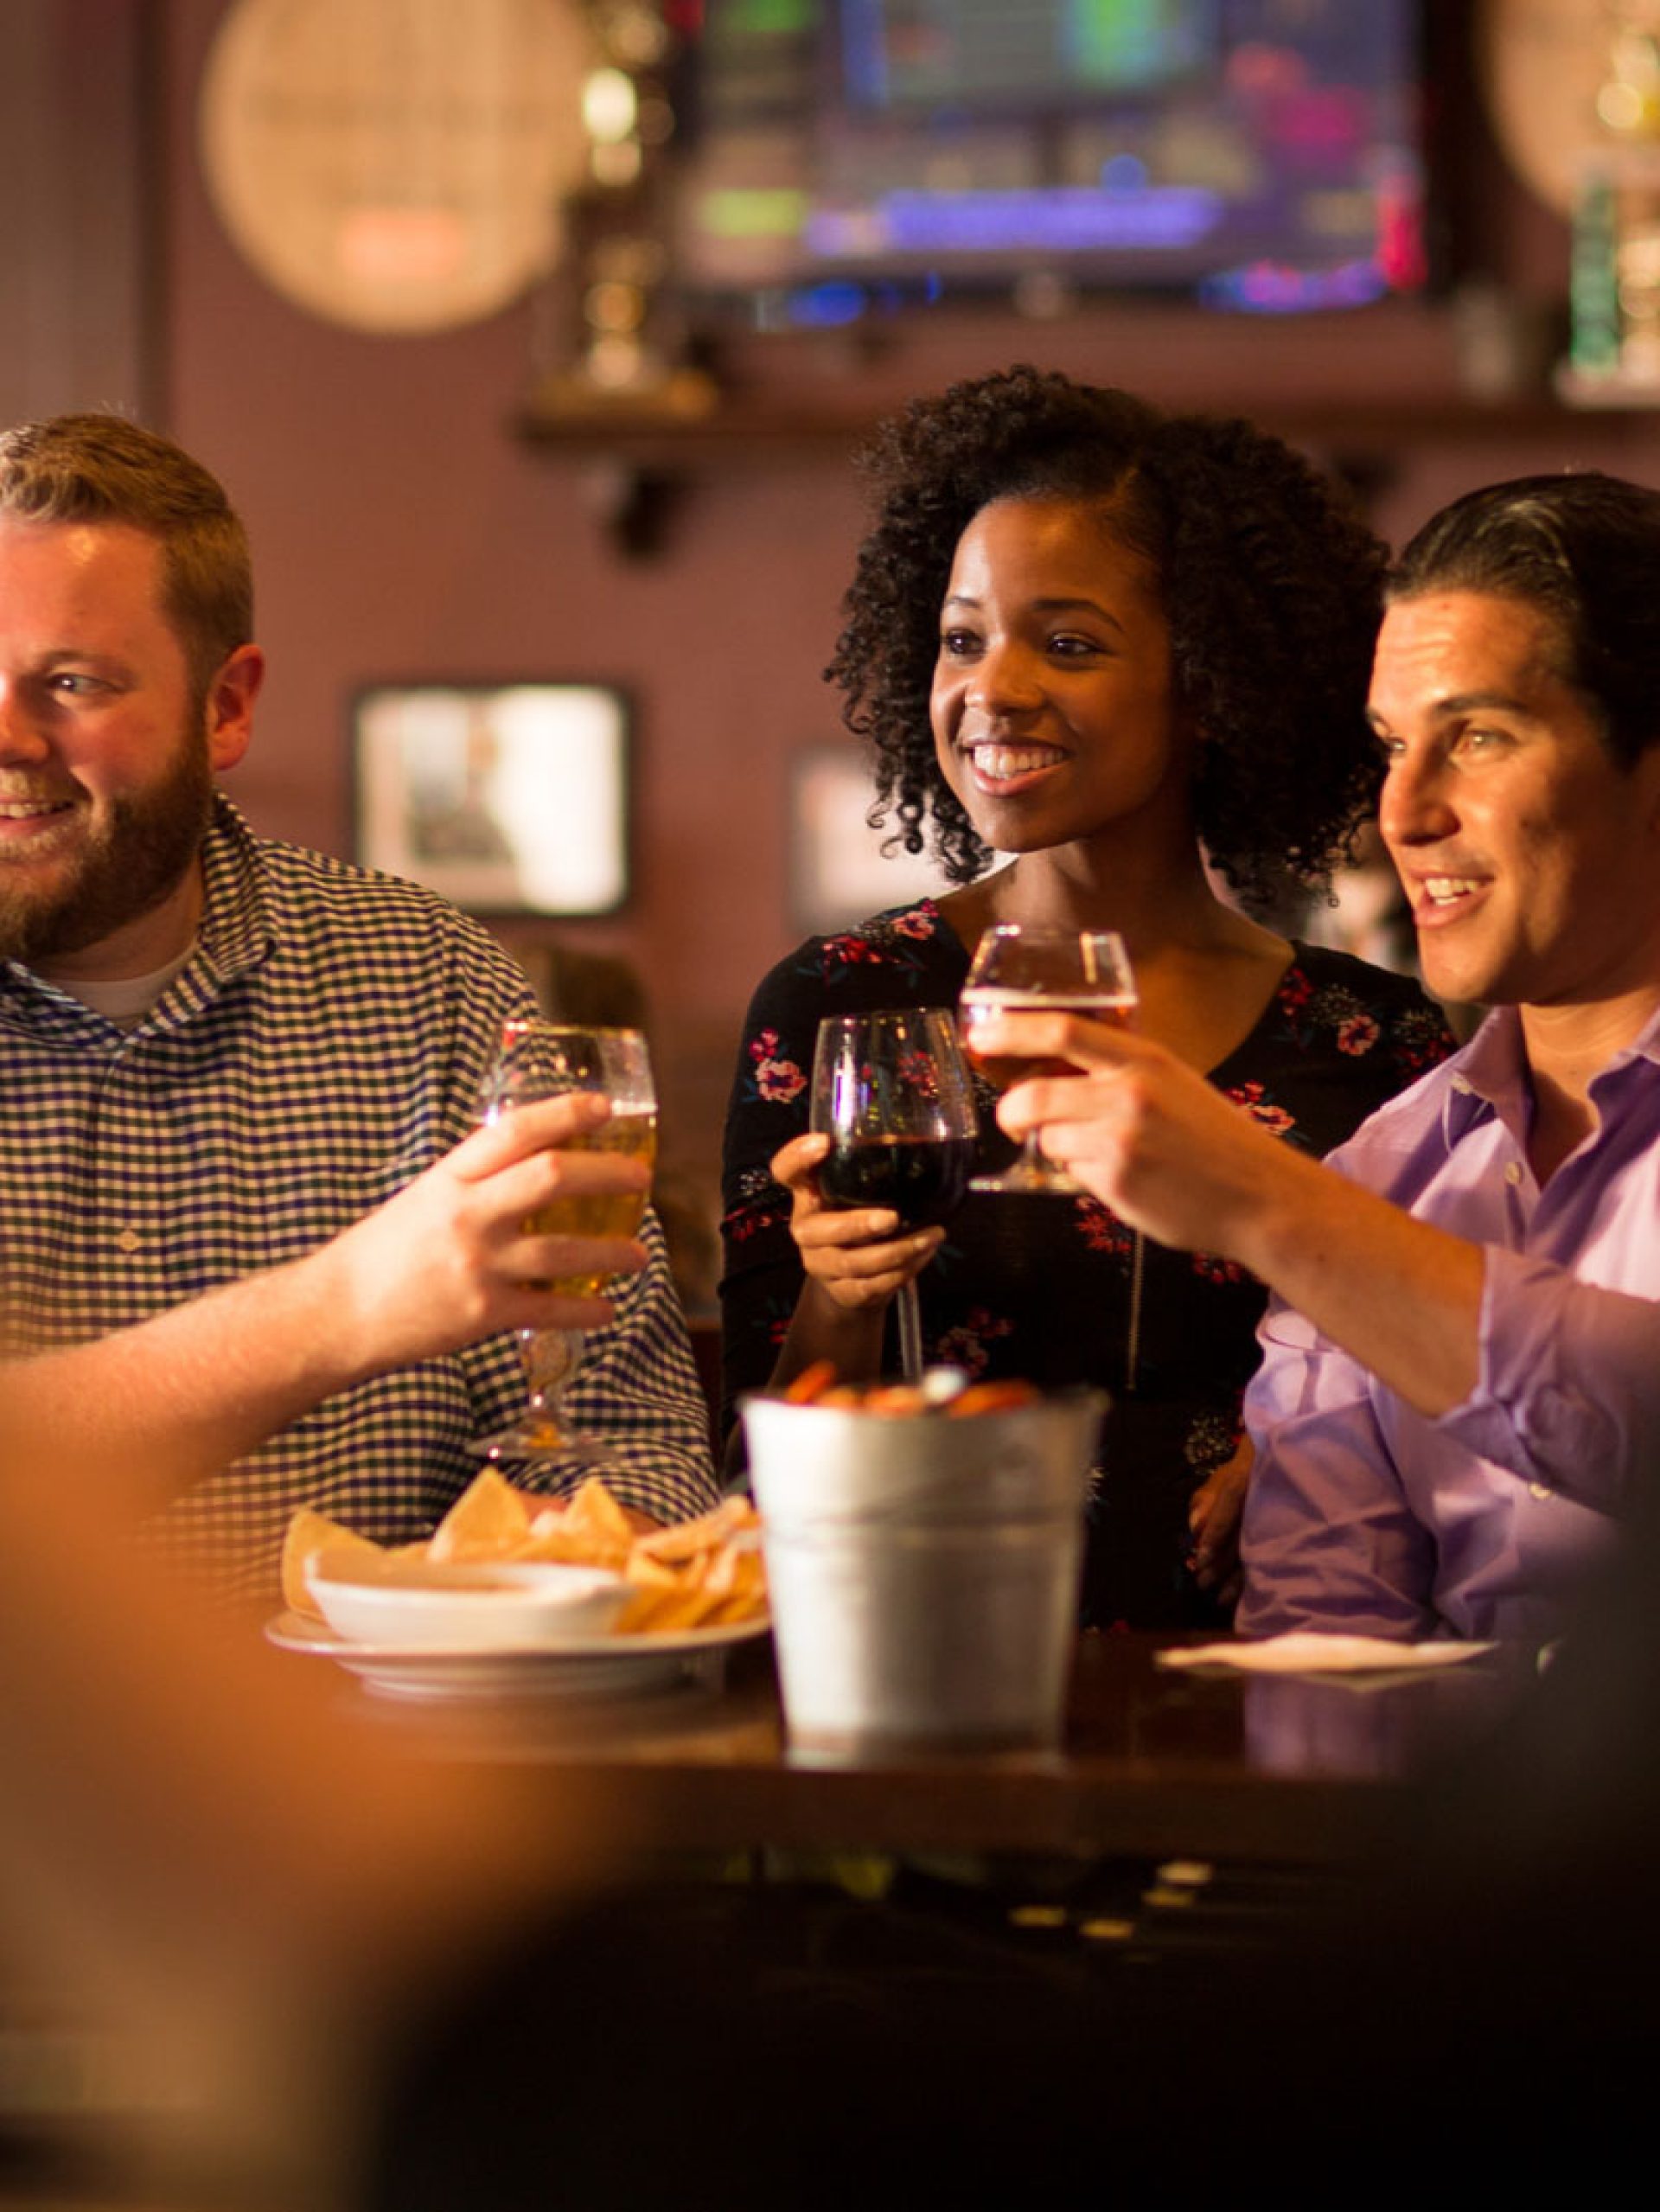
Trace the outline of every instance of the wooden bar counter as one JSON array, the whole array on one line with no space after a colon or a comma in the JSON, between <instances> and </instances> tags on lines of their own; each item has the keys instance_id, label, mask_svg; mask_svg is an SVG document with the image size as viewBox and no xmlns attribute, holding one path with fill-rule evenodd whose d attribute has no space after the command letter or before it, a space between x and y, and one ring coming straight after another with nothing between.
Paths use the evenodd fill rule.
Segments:
<instances>
[{"instance_id":1,"label":"wooden bar counter","mask_svg":"<svg viewBox=\"0 0 1660 2212\"><path fill-rule=\"evenodd\" d=\"M792 1761L785 1740L769 1646L763 1640L729 1656L725 1680L586 1706L537 1696L400 1708L396 1700L369 1700L392 1726L416 1724L441 1755L461 1761L508 1761L544 1771L552 1789L577 1777L601 1778L628 1825L675 1851L716 1851L767 1848L1110 1856L1185 1854L1238 1860L1338 1866L1363 1854L1408 1780L1448 1752L1489 1734L1530 1678L1526 1654L1499 1653L1387 1682L1197 1674L1158 1666L1154 1654L1172 1639L1116 1633L1080 1639L1063 1748L1055 1755L886 1757L855 1766L824 1768Z\"/></svg>"}]
</instances>

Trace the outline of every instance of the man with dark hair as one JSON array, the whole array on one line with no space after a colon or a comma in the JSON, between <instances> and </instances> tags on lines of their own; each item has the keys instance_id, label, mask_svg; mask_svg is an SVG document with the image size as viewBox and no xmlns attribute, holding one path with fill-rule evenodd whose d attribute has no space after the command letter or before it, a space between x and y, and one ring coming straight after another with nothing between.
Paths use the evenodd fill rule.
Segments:
<instances>
[{"instance_id":1,"label":"man with dark hair","mask_svg":"<svg viewBox=\"0 0 1660 2212\"><path fill-rule=\"evenodd\" d=\"M1371 1118L1326 1167L1290 1154L1152 1045L1057 1017L1012 1019L990 1047L1063 1055L1090 1073L1022 1086L1004 1102L1011 1132L1041 1126L1044 1147L1131 1222L1162 1240L1216 1250L1262 1276L1274 1292L1247 1412L1257 1453L1245 1524L1242 1629L1546 1638L1634 1499L1660 1444L1660 495L1599 476L1531 479L1472 494L1425 526L1396 569L1376 652L1370 707L1387 766L1380 827L1409 897L1426 982L1441 996L1495 1008L1466 1048Z\"/></svg>"},{"instance_id":2,"label":"man with dark hair","mask_svg":"<svg viewBox=\"0 0 1660 2212\"><path fill-rule=\"evenodd\" d=\"M99 1336L322 1244L427 1169L462 1138L504 1020L535 1011L525 979L482 930L427 892L253 836L214 787L248 745L261 679L245 534L217 481L170 442L112 417L76 415L0 436L0 1071L7 1107L0 1128L0 1346L13 1355ZM173 1550L249 1576L268 1572L290 1511L305 1502L390 1541L430 1527L474 1470L468 1442L518 1410L525 1385L515 1340L500 1333L472 1349L366 1376L169 1508L163 1532ZM713 1499L703 1404L654 1222L647 1220L647 1266L620 1295L614 1324L596 1330L568 1403L576 1424L616 1446L616 1488L632 1507L662 1519L699 1512Z\"/></svg>"},{"instance_id":3,"label":"man with dark hair","mask_svg":"<svg viewBox=\"0 0 1660 2212\"><path fill-rule=\"evenodd\" d=\"M1431 519L1409 543L1390 575L1389 594L1392 604L1434 592L1465 591L1522 600L1554 621L1563 663L1559 672L1593 702L1605 740L1616 759L1627 768L1657 740L1656 700L1660 681L1660 605L1654 592L1651 565L1660 537L1660 491L1596 472L1519 479L1467 495Z\"/></svg>"}]
</instances>

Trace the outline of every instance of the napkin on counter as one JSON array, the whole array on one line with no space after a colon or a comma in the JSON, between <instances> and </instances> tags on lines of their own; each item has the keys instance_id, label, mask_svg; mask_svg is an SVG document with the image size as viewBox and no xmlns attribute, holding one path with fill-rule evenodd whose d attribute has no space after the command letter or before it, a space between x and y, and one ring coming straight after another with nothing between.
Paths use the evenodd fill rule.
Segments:
<instances>
[{"instance_id":1,"label":"napkin on counter","mask_svg":"<svg viewBox=\"0 0 1660 2212\"><path fill-rule=\"evenodd\" d=\"M1410 1643L1351 1634L1293 1632L1259 1640L1234 1640L1159 1649L1157 1662L1165 1666L1289 1674L1395 1672L1446 1666L1496 1649L1494 1643L1445 1640Z\"/></svg>"}]
</instances>

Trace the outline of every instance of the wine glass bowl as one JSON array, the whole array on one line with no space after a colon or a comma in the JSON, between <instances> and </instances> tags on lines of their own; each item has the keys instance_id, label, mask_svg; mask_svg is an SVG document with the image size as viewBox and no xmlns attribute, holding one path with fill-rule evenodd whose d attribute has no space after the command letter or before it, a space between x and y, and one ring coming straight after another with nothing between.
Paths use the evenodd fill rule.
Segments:
<instances>
[{"instance_id":1,"label":"wine glass bowl","mask_svg":"<svg viewBox=\"0 0 1660 2212\"><path fill-rule=\"evenodd\" d=\"M1069 931L1006 923L988 930L980 939L959 1001L964 1049L976 1071L999 1092L1031 1077L1069 1076L1079 1071L1063 1057L989 1053L975 1042L988 1021L1006 1014L1032 1012L1070 1013L1095 1021L1128 1026L1137 1005L1136 985L1122 939L1115 931ZM1000 1174L976 1177L969 1186L975 1191L1078 1195L1083 1187L1044 1157L1034 1130L1027 1135L1019 1157Z\"/></svg>"},{"instance_id":2,"label":"wine glass bowl","mask_svg":"<svg viewBox=\"0 0 1660 2212\"><path fill-rule=\"evenodd\" d=\"M949 1010L911 1007L827 1017L819 1025L809 1112L809 1128L830 1138L829 1149L815 1172L820 1196L831 1208L882 1207L897 1214L903 1233L942 1224L956 1210L967 1187L977 1127L970 1080ZM903 1367L912 1378L923 1370L920 1325L914 1281L897 1294Z\"/></svg>"},{"instance_id":3,"label":"wine glass bowl","mask_svg":"<svg viewBox=\"0 0 1660 2212\"><path fill-rule=\"evenodd\" d=\"M517 1019L505 1024L500 1048L480 1087L477 1118L486 1123L523 1105L577 1091L594 1091L609 1098L612 1111L605 1122L563 1141L560 1149L631 1158L652 1167L656 1153L657 1106L645 1039L637 1031L571 1025L536 1019ZM580 1361L584 1333L571 1330L525 1330L519 1333L528 1384L527 1407L519 1421L478 1441L473 1448L492 1461L607 1460L615 1457L608 1445L571 1434L562 1415L562 1399ZM648 1195L642 1188L613 1192L578 1191L560 1193L526 1218L525 1233L558 1237L626 1238L638 1231ZM591 1273L562 1276L540 1286L571 1298L602 1295L611 1277Z\"/></svg>"}]
</instances>

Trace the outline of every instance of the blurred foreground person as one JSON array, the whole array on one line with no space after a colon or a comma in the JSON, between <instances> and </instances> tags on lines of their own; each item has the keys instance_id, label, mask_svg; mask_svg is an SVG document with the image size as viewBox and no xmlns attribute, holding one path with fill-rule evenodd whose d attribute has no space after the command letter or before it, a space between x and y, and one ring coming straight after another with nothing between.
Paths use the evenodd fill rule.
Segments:
<instances>
[{"instance_id":1,"label":"blurred foreground person","mask_svg":"<svg viewBox=\"0 0 1660 2212\"><path fill-rule=\"evenodd\" d=\"M419 2020L436 1988L489 1953L495 1928L545 1930L578 1880L588 1888L609 1832L597 1809L570 1791L555 1819L503 1774L457 1770L432 1758L420 1738L353 1725L322 1675L247 1643L130 1539L157 1509L332 1393L508 1327L591 1327L610 1319L610 1301L558 1295L550 1278L637 1273L648 1256L632 1240L527 1234L525 1219L557 1195L644 1186L645 1164L620 1154L560 1148L606 1118L605 1101L580 1094L532 1104L482 1128L327 1245L100 1339L7 1362L0 1416L0 1670L16 1694L0 1696L1 2022L18 1972L80 2030L111 2030L144 2061L146 2119L114 2135L124 2185L220 2208L358 2202L361 2164L405 2013ZM12 2176L0 2126L0 2197Z\"/></svg>"},{"instance_id":2,"label":"blurred foreground person","mask_svg":"<svg viewBox=\"0 0 1660 2212\"><path fill-rule=\"evenodd\" d=\"M866 1908L877 1940L831 1955L801 1942L789 1898L724 1889L592 1897L597 1877L627 1871L631 1843L609 1828L603 1803L520 1788L511 1765L432 1756L418 1735L352 1713L319 1674L217 1636L87 1513L65 1514L57 1476L76 1472L73 1409L43 1441L6 1413L0 1504L0 1857L8 1935L66 2004L143 2038L163 2091L97 2197L225 2212L529 2212L721 2207L721 2212L825 2212L850 2204L1076 2205L1109 2190L1129 2202L1189 2202L1236 2177L1242 2142L1287 2157L1349 2202L1395 2202L1422 2187L1612 2181L1647 2124L1648 2025L1660 1940L1651 1873L1660 1832L1652 1745L1660 1704L1652 1522L1623 1585L1608 1589L1504 1741L1408 1807L1354 1915L1302 1925L1273 1952L1230 1941L1179 1973L1158 1965L1102 1978L897 1927ZM1195 2087L1193 2048L1223 2022L1229 2057ZM79 1355L89 1385L109 1346Z\"/></svg>"},{"instance_id":3,"label":"blurred foreground person","mask_svg":"<svg viewBox=\"0 0 1660 2212\"><path fill-rule=\"evenodd\" d=\"M1047 1018L1006 1022L996 1049L1063 1056L1088 1073L1016 1089L1003 1108L1010 1130L1041 1126L1043 1147L1151 1235L1180 1244L1199 1235L1274 1288L1262 1367L1247 1403L1258 1457L1247 1514L1242 1629L1255 1634L1304 1626L1410 1638L1438 1633L1543 1641L1559 1631L1568 1600L1650 1483L1660 1448L1660 631L1651 579L1660 564L1660 493L1592 474L1523 480L1469 495L1424 526L1395 572L1373 678L1370 708L1386 767L1380 827L1409 896L1425 977L1440 994L1497 1008L1463 1052L1376 1115L1325 1169L1272 1143L1152 1041Z\"/></svg>"},{"instance_id":4,"label":"blurred foreground person","mask_svg":"<svg viewBox=\"0 0 1660 2212\"><path fill-rule=\"evenodd\" d=\"M214 784L247 750L265 666L253 634L247 540L220 485L174 444L116 418L84 414L0 435L0 1347L22 1352L99 1336L322 1243L431 1165L466 1133L505 1019L535 1013L526 978L483 930L426 891L252 835ZM172 1551L251 1582L269 1578L289 1515L308 1504L386 1542L417 1537L437 1520L474 1471L468 1441L505 1424L523 1402L518 1344L501 1335L341 1389L252 1454L195 1486L169 1509L160 1533ZM617 1494L660 1520L698 1512L713 1498L702 1400L654 1220L647 1217L645 1266L621 1293L614 1320L594 1332L568 1403L573 1425L616 1445Z\"/></svg>"},{"instance_id":5,"label":"blurred foreground person","mask_svg":"<svg viewBox=\"0 0 1660 2212\"><path fill-rule=\"evenodd\" d=\"M144 2070L137 2112L106 2116L113 2177L82 2171L79 2135L59 2155L95 2194L113 2177L124 2202L316 2211L359 2202L361 2141L401 2020L505 1925L543 1915L576 1882L603 1840L598 1815L573 1792L553 1820L501 1771L457 1770L423 1756L419 1739L342 1723L332 1684L218 1627L117 1533L124 1518L214 1461L216 1448L186 1390L178 1419L192 1440L182 1457L169 1447L164 1393L147 1390L144 1354L177 1352L181 1323L214 1320L195 1347L207 1376L215 1342L233 1364L246 1285L130 1333L42 1362L0 1429L0 1763L6 1775L0 1831L4 2017L14 1983L50 1994L55 2016L129 2052ZM82 1412L95 1437L114 1427L97 1402L105 1391L131 1394L138 1414L132 1440L82 1456ZM39 2166L0 2126L0 2183ZM49 1371L86 1394L41 1403L32 1385ZM271 1365L250 1328L249 1372ZM242 1418L228 1390L222 1418L233 1431Z\"/></svg>"}]
</instances>

